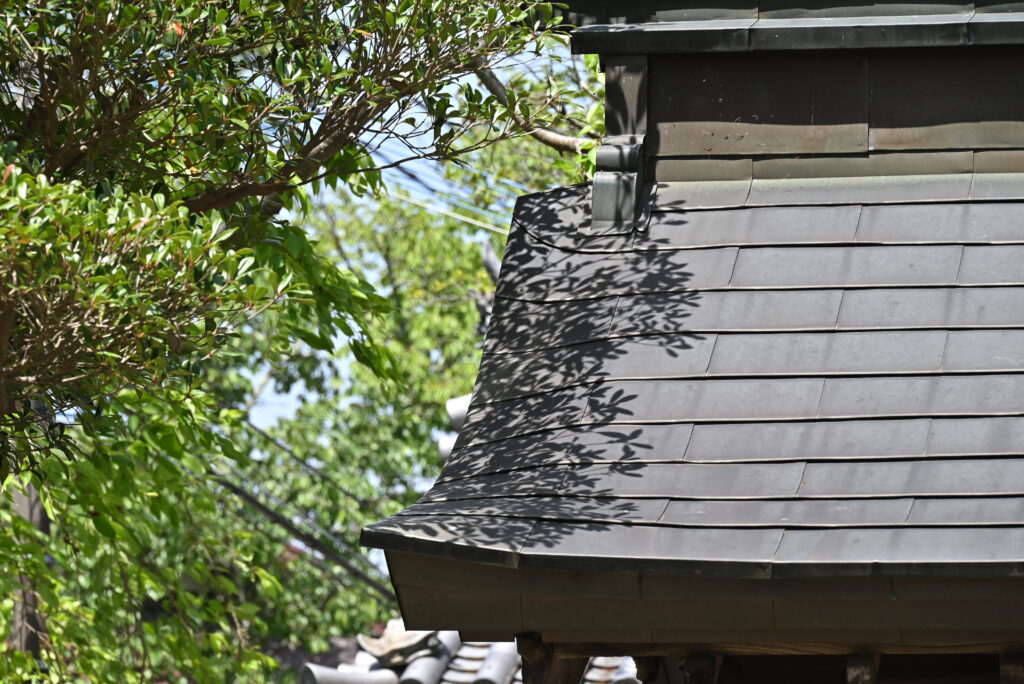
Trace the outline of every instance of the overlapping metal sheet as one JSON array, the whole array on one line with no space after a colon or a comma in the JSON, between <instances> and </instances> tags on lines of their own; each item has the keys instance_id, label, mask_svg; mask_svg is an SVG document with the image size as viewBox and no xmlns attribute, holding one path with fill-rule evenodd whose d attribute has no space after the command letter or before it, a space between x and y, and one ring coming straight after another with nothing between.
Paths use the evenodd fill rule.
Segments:
<instances>
[{"instance_id":1,"label":"overlapping metal sheet","mask_svg":"<svg viewBox=\"0 0 1024 684\"><path fill-rule=\"evenodd\" d=\"M958 198L934 202L942 177L913 179L924 201L894 202L885 179L824 179L801 188L798 201L752 206L747 195L727 207L698 201L712 184L675 184L643 230L630 235L587 236L587 185L523 197L518 205L478 382L466 424L439 480L418 505L367 529L363 541L377 547L522 567L759 577L905 575L983 576L1020 574L1024 562L1024 204L972 199L970 177ZM873 202L865 187L882 189Z\"/></svg>"}]
</instances>

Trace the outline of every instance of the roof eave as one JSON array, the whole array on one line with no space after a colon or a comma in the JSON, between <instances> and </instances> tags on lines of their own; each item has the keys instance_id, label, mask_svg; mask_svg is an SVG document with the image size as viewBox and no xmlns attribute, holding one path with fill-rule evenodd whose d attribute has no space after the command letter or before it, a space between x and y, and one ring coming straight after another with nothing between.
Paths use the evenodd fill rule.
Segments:
<instances>
[{"instance_id":1,"label":"roof eave","mask_svg":"<svg viewBox=\"0 0 1024 684\"><path fill-rule=\"evenodd\" d=\"M974 45L1012 45L1024 43L1024 12L979 13L978 12L897 16L812 17L794 18L728 18L630 24L598 24L581 27L572 34L571 47L573 53L626 54L665 54L791 50L854 49L967 46Z\"/></svg>"}]
</instances>

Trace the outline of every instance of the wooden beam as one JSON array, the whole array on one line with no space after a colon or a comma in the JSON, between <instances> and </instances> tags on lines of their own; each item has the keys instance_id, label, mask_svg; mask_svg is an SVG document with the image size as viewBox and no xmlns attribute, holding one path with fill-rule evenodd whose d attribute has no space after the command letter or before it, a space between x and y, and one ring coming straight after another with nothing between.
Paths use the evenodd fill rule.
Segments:
<instances>
[{"instance_id":1,"label":"wooden beam","mask_svg":"<svg viewBox=\"0 0 1024 684\"><path fill-rule=\"evenodd\" d=\"M1000 684L1024 684L1024 654L1018 653L1005 653L1000 655Z\"/></svg>"},{"instance_id":2,"label":"wooden beam","mask_svg":"<svg viewBox=\"0 0 1024 684\"><path fill-rule=\"evenodd\" d=\"M553 645L562 656L615 656L627 654L637 657L683 656L691 653L710 652L730 656L775 655L850 655L864 652L900 654L997 654L1011 652L1020 652L1024 645L1023 640L976 643L957 643L953 640L941 639L931 643L878 643L864 642L859 645L844 643L818 642L708 642L704 643L682 642L649 643L629 642L559 642Z\"/></svg>"},{"instance_id":3,"label":"wooden beam","mask_svg":"<svg viewBox=\"0 0 1024 684\"><path fill-rule=\"evenodd\" d=\"M877 680L879 661L880 655L872 653L870 654L859 653L847 655L846 675L847 673L847 684L876 684Z\"/></svg>"},{"instance_id":4,"label":"wooden beam","mask_svg":"<svg viewBox=\"0 0 1024 684\"><path fill-rule=\"evenodd\" d=\"M657 678L659 671L661 667L663 658L647 656L633 658L637 669L637 679L644 684L653 684Z\"/></svg>"},{"instance_id":5,"label":"wooden beam","mask_svg":"<svg viewBox=\"0 0 1024 684\"><path fill-rule=\"evenodd\" d=\"M579 684L590 658L583 656L556 654L552 645L544 643L540 635L535 633L517 634L516 641L518 650L522 660L523 684Z\"/></svg>"}]
</instances>

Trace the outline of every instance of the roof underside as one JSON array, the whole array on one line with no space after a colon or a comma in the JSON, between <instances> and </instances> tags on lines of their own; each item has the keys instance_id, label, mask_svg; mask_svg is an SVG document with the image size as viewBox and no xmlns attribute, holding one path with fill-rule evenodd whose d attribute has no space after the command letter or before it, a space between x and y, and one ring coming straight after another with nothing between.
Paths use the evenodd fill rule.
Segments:
<instances>
[{"instance_id":1,"label":"roof underside","mask_svg":"<svg viewBox=\"0 0 1024 684\"><path fill-rule=\"evenodd\" d=\"M589 186L579 186L523 197L517 206L470 416L442 476L421 502L363 532L369 546L516 566L751 577L873 575L1014 576L1024 571L1024 206L1024 184L1017 175L873 178L759 182L674 184L660 188L645 230L633 235L588 235Z\"/></svg>"}]
</instances>

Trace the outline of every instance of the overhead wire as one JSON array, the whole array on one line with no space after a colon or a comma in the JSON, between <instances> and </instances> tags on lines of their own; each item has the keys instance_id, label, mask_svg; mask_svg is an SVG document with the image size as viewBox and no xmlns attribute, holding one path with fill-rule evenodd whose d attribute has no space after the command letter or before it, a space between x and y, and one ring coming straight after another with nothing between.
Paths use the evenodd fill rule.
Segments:
<instances>
[{"instance_id":1,"label":"overhead wire","mask_svg":"<svg viewBox=\"0 0 1024 684\"><path fill-rule=\"evenodd\" d=\"M423 202L396 192L392 190L386 190L389 196L404 202L410 203L440 214L475 226L501 235L508 236L508 231L461 214L447 210L431 203Z\"/></svg>"},{"instance_id":2,"label":"overhead wire","mask_svg":"<svg viewBox=\"0 0 1024 684\"><path fill-rule=\"evenodd\" d=\"M430 179L411 169L401 166L388 170L388 185L397 185L409 195L421 201L429 202L433 199L440 199L470 213L479 215L478 220L485 220L494 223L508 223L511 212L511 202L504 198L499 198L499 207L502 212L482 208L474 202L471 192L460 183L441 177L438 171L431 169ZM381 160L390 161L386 154L381 154Z\"/></svg>"}]
</instances>

